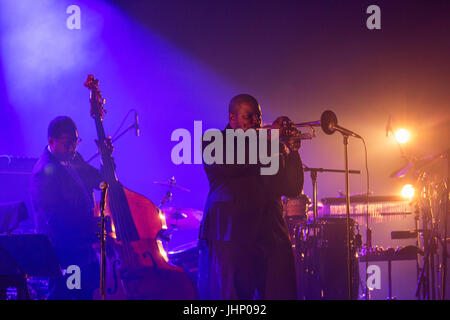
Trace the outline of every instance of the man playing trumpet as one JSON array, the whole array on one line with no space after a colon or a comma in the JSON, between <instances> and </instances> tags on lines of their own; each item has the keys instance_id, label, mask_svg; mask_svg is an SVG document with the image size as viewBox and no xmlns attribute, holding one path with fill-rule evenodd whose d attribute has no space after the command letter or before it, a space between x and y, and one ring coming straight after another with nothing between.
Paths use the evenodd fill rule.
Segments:
<instances>
[{"instance_id":1,"label":"man playing trumpet","mask_svg":"<svg viewBox=\"0 0 450 320\"><path fill-rule=\"evenodd\" d=\"M281 196L295 197L303 191L303 170L298 150L300 146L299 133L294 124L286 117L279 117L272 125L272 129L278 129L280 134L279 157L279 171L273 175L261 175L260 170L263 166L259 161L255 164L219 164L203 164L211 187L210 188L199 233L199 294L201 299L297 299L294 258L286 224L283 218ZM261 108L256 99L248 94L241 94L234 97L229 104L229 121L226 129L244 130L261 128ZM209 144L204 142L204 148ZM222 133L225 138L225 129Z\"/></svg>"}]
</instances>

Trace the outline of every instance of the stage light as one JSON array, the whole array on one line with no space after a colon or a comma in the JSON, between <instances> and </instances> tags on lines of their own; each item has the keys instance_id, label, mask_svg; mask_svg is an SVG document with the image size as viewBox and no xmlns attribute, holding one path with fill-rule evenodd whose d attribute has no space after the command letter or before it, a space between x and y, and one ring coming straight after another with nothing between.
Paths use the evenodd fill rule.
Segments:
<instances>
[{"instance_id":1,"label":"stage light","mask_svg":"<svg viewBox=\"0 0 450 320\"><path fill-rule=\"evenodd\" d=\"M402 189L401 193L402 197L406 198L411 199L413 198L415 194L415 190L413 185L410 184L406 184Z\"/></svg>"},{"instance_id":2,"label":"stage light","mask_svg":"<svg viewBox=\"0 0 450 320\"><path fill-rule=\"evenodd\" d=\"M396 139L398 143L403 144L408 142L410 138L410 132L407 130L402 128L402 129L397 130L395 133L395 139Z\"/></svg>"}]
</instances>

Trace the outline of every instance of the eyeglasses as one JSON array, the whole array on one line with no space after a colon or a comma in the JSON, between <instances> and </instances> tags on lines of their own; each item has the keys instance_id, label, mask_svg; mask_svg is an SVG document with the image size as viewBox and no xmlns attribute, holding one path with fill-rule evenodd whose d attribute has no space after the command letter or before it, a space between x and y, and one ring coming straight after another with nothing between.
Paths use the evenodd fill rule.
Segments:
<instances>
[{"instance_id":1,"label":"eyeglasses","mask_svg":"<svg viewBox=\"0 0 450 320\"><path fill-rule=\"evenodd\" d=\"M79 137L78 137L74 139L59 138L55 139L57 140L65 147L75 147L79 145L82 141L83 140Z\"/></svg>"}]
</instances>

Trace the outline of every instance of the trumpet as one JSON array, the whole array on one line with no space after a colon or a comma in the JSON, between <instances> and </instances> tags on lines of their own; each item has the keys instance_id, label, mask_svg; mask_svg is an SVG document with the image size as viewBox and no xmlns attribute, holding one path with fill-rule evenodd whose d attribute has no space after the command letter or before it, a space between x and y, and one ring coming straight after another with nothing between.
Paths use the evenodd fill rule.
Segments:
<instances>
[{"instance_id":1,"label":"trumpet","mask_svg":"<svg viewBox=\"0 0 450 320\"><path fill-rule=\"evenodd\" d=\"M310 122L296 123L295 126L298 127L317 127L321 126L321 121L319 120L317 121Z\"/></svg>"},{"instance_id":2,"label":"trumpet","mask_svg":"<svg viewBox=\"0 0 450 320\"><path fill-rule=\"evenodd\" d=\"M320 120L318 121L310 122L296 123L293 125L297 128L305 127L312 131L309 133L303 133L300 131L295 132L295 134L291 135L289 135L289 138L292 138L298 140L310 140L316 137L315 127L321 127ZM269 129L273 126L269 124L265 125L264 125L260 128L265 129ZM285 127L288 127L287 123Z\"/></svg>"},{"instance_id":3,"label":"trumpet","mask_svg":"<svg viewBox=\"0 0 450 320\"><path fill-rule=\"evenodd\" d=\"M320 120L316 121L299 123L295 123L295 127L299 128L304 127L309 128L307 129L311 130L311 133L300 133L300 139L307 139L311 140L311 139L316 137L316 132L314 127L320 127L321 125Z\"/></svg>"},{"instance_id":4,"label":"trumpet","mask_svg":"<svg viewBox=\"0 0 450 320\"><path fill-rule=\"evenodd\" d=\"M290 123L290 121L286 116L282 121L281 130L285 132L291 132L292 127L306 127L311 130L311 134L302 134L299 130L293 134L289 134L285 135L285 138L293 138L298 140L309 139L316 137L314 127L321 127L323 132L328 135L330 135L337 131L346 137L351 136L357 138L362 139L362 137L356 133L339 125L338 124L337 118L334 112L330 110L327 110L322 113L320 120L311 122L295 123ZM270 128L272 125L266 125L262 128Z\"/></svg>"}]
</instances>

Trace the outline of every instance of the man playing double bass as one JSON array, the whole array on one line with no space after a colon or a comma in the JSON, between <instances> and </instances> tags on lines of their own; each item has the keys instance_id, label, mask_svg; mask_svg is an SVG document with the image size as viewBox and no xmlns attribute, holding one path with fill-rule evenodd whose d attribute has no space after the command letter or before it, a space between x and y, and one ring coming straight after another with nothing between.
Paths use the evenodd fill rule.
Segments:
<instances>
[{"instance_id":1,"label":"man playing double bass","mask_svg":"<svg viewBox=\"0 0 450 320\"><path fill-rule=\"evenodd\" d=\"M60 116L51 121L48 128L48 143L33 170L31 180L31 195L35 213L35 219L38 231L48 236L54 248L62 270L70 268L65 276L51 282L49 299L92 299L93 291L98 288L99 280L99 269L97 259L92 248L93 243L99 241L96 235L99 230L93 211L94 205L93 190L98 189L102 178L101 172L88 164L76 150L80 140L76 125L70 117ZM109 138L101 148L103 152L112 153L112 145ZM68 278L76 273L81 276L80 281Z\"/></svg>"},{"instance_id":2,"label":"man playing double bass","mask_svg":"<svg viewBox=\"0 0 450 320\"><path fill-rule=\"evenodd\" d=\"M279 145L279 169L275 175L261 175L261 164L233 164L203 163L210 184L210 188L200 229L199 242L199 294L202 299L297 299L294 258L287 228L282 215L281 195L293 197L301 193L303 186L303 170L298 150L300 146L299 141L288 139ZM231 100L229 106L229 122L226 129L240 129L244 130L261 128L261 109L256 99L248 94L240 94ZM287 124L291 131L286 138L296 131L295 127L287 117L280 117L272 125L272 129L278 129ZM222 131L224 142L227 135Z\"/></svg>"}]
</instances>

